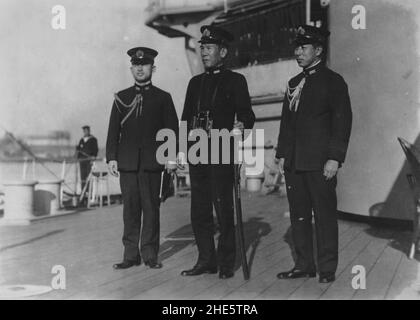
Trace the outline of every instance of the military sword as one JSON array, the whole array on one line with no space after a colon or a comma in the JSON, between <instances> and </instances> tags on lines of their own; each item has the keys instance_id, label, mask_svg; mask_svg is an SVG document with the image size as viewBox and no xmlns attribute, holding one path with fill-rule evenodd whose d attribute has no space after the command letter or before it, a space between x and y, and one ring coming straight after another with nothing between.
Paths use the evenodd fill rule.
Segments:
<instances>
[{"instance_id":1,"label":"military sword","mask_svg":"<svg viewBox=\"0 0 420 320\"><path fill-rule=\"evenodd\" d=\"M242 214L241 197L240 174L241 165L234 163L234 185L233 189L234 193L234 206L236 217L236 231L238 239L239 247L241 258L241 262L243 274L245 280L249 280L250 276L249 268L247 260L244 235ZM233 129L233 135L237 136L242 135L242 131ZM237 139L234 140L237 141Z\"/></svg>"}]
</instances>

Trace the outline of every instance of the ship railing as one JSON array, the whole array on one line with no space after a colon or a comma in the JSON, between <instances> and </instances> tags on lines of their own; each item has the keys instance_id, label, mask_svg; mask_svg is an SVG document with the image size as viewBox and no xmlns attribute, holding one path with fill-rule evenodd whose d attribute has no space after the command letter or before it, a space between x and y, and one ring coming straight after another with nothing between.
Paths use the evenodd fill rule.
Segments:
<instances>
[{"instance_id":1,"label":"ship railing","mask_svg":"<svg viewBox=\"0 0 420 320\"><path fill-rule=\"evenodd\" d=\"M233 0L149 0L149 4L146 11L158 11L168 9L172 9L185 8L203 6L218 6L230 3Z\"/></svg>"},{"instance_id":2,"label":"ship railing","mask_svg":"<svg viewBox=\"0 0 420 320\"><path fill-rule=\"evenodd\" d=\"M68 158L42 158L26 157L19 160L3 160L0 164L0 196L3 192L3 188L2 183L8 181L21 180L26 181L31 180L41 182L49 182L56 181L61 184L60 201L61 206L67 200L71 200L78 197L82 191L82 183L80 175L80 163L88 161L93 163L95 168L100 168L105 171L106 166L104 158L88 158L84 159ZM117 178L109 177L109 181L98 181L95 185L95 191L105 189L101 184L110 183L111 194L120 195L119 182Z\"/></svg>"}]
</instances>

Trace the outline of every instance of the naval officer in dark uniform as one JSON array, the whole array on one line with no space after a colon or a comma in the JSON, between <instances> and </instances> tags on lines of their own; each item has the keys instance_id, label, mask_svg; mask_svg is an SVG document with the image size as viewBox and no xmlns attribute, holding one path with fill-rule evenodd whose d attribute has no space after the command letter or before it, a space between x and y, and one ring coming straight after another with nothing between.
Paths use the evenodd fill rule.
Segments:
<instances>
[{"instance_id":1,"label":"naval officer in dark uniform","mask_svg":"<svg viewBox=\"0 0 420 320\"><path fill-rule=\"evenodd\" d=\"M152 74L155 70L154 60L158 53L153 49L142 47L130 49L127 53L131 59L131 71L135 81L134 85L116 94L111 113L106 148L106 156L110 172L115 176L120 176L120 184L122 193L124 230L123 238L124 252L124 258L122 262L114 265L114 269L124 269L141 264L141 258L149 268L158 268L163 267L158 260L160 227L159 218L161 172L165 169L165 164L158 163L156 159L156 152L160 144L156 140L156 135L159 130L166 128L178 133L178 120L172 99L170 94L152 85ZM176 170L176 163L174 164L166 164L168 170ZM140 234L141 236L141 249L139 250Z\"/></svg>"},{"instance_id":2,"label":"naval officer in dark uniform","mask_svg":"<svg viewBox=\"0 0 420 320\"><path fill-rule=\"evenodd\" d=\"M79 161L80 166L81 186L83 191L87 179L91 170L93 160L97 157L98 151L98 144L97 140L91 133L90 126L86 125L82 127L83 132L83 136L80 140L76 148L77 157Z\"/></svg>"},{"instance_id":3,"label":"naval officer in dark uniform","mask_svg":"<svg viewBox=\"0 0 420 320\"><path fill-rule=\"evenodd\" d=\"M186 276L195 276L205 273L215 273L219 270L219 277L223 279L233 277L234 273L235 253L235 237L233 199L233 156L231 152L231 164L211 164L201 163L189 166L191 182L191 216L192 226L198 250L198 259L193 269L185 270L180 274ZM212 129L226 129L230 131L234 129L250 129L254 126L255 116L252 110L250 98L246 80L241 74L225 69L224 60L228 52L228 43L233 40L233 36L224 29L212 26L204 26L200 29L202 33L201 44L201 56L205 69L204 73L192 78L189 83L182 117L182 121L187 121L189 129L193 128L194 118L209 118L212 122ZM220 228L220 235L216 251L214 240L214 234L213 207L214 207ZM227 146L228 151L232 146Z\"/></svg>"},{"instance_id":4,"label":"naval officer in dark uniform","mask_svg":"<svg viewBox=\"0 0 420 320\"><path fill-rule=\"evenodd\" d=\"M334 281L338 262L338 236L336 187L338 170L345 160L352 126L352 114L348 88L342 77L324 65L329 31L310 26L301 26L298 31L295 41L295 54L297 63L304 70L289 81L283 108L276 158L281 170L285 175L290 212L292 236L297 258L293 270L278 273L278 278L283 279L306 277L315 277L316 269L313 252L312 211L314 215L317 246L317 264L320 283L328 283Z\"/></svg>"}]
</instances>

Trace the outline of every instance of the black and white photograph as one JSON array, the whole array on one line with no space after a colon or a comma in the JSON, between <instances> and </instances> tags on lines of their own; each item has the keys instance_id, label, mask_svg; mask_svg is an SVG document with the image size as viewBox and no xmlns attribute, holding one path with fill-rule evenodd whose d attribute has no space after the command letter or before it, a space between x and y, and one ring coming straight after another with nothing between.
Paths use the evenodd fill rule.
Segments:
<instances>
[{"instance_id":1,"label":"black and white photograph","mask_svg":"<svg viewBox=\"0 0 420 320\"><path fill-rule=\"evenodd\" d=\"M166 319L241 318L268 319L269 302L283 300L420 300L420 0L0 0L0 300L136 300L152 317Z\"/></svg>"}]
</instances>

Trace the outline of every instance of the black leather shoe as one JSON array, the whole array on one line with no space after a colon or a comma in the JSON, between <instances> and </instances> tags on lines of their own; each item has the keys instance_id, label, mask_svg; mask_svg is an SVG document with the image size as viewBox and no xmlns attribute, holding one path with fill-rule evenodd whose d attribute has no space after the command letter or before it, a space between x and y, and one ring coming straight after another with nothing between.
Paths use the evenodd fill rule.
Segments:
<instances>
[{"instance_id":1,"label":"black leather shoe","mask_svg":"<svg viewBox=\"0 0 420 320\"><path fill-rule=\"evenodd\" d=\"M335 274L321 274L319 278L319 283L325 283L323 284L334 282L335 280Z\"/></svg>"},{"instance_id":2,"label":"black leather shoe","mask_svg":"<svg viewBox=\"0 0 420 320\"><path fill-rule=\"evenodd\" d=\"M138 266L142 263L141 262L140 260L132 261L128 260L124 260L123 262L116 264L113 265L113 268L117 270L122 269L126 269L130 268L134 266Z\"/></svg>"},{"instance_id":3,"label":"black leather shoe","mask_svg":"<svg viewBox=\"0 0 420 320\"><path fill-rule=\"evenodd\" d=\"M277 273L277 278L282 279L289 279L308 278L312 278L316 277L316 272L307 272L294 268L291 270L286 272L282 272L278 274Z\"/></svg>"},{"instance_id":4,"label":"black leather shoe","mask_svg":"<svg viewBox=\"0 0 420 320\"><path fill-rule=\"evenodd\" d=\"M196 265L191 269L182 271L181 274L183 276L196 276L204 274L216 274L217 272L217 267L212 267L200 265Z\"/></svg>"},{"instance_id":5,"label":"black leather shoe","mask_svg":"<svg viewBox=\"0 0 420 320\"><path fill-rule=\"evenodd\" d=\"M159 269L163 267L162 263L155 261L147 261L146 260L145 265L152 269Z\"/></svg>"},{"instance_id":6,"label":"black leather shoe","mask_svg":"<svg viewBox=\"0 0 420 320\"><path fill-rule=\"evenodd\" d=\"M222 279L228 279L233 277L234 275L234 274L233 270L229 269L221 269L219 274L219 278Z\"/></svg>"}]
</instances>

